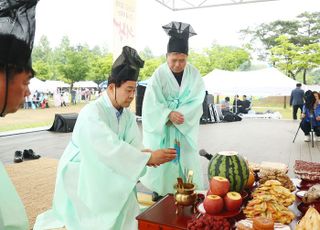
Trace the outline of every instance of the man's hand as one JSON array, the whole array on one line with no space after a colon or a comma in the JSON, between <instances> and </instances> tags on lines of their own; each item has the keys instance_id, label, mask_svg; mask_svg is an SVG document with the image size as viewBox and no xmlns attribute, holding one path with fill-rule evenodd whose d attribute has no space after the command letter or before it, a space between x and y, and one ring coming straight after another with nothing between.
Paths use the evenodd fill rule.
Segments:
<instances>
[{"instance_id":1,"label":"man's hand","mask_svg":"<svg viewBox=\"0 0 320 230\"><path fill-rule=\"evenodd\" d=\"M173 123L178 124L183 124L184 122L184 118L183 114L180 113L175 111L171 111L173 112L170 112L169 116L169 120Z\"/></svg>"},{"instance_id":2,"label":"man's hand","mask_svg":"<svg viewBox=\"0 0 320 230\"><path fill-rule=\"evenodd\" d=\"M174 149L161 149L151 152L151 158L150 156L148 163L147 161L147 166L151 166L156 167L162 164L172 160L175 159L176 155L176 150Z\"/></svg>"}]
</instances>

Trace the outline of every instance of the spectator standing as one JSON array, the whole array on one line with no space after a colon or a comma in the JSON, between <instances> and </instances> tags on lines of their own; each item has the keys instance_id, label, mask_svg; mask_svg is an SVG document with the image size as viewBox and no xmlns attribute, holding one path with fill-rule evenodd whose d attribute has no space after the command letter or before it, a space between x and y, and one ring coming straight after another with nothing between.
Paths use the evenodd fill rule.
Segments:
<instances>
[{"instance_id":1,"label":"spectator standing","mask_svg":"<svg viewBox=\"0 0 320 230\"><path fill-rule=\"evenodd\" d=\"M297 120L297 114L299 108L301 113L302 113L304 102L304 98L303 100L304 94L304 90L301 89L301 83L297 83L296 86L296 87L293 91L292 89L290 100L290 106L294 107L293 108L293 120Z\"/></svg>"}]
</instances>

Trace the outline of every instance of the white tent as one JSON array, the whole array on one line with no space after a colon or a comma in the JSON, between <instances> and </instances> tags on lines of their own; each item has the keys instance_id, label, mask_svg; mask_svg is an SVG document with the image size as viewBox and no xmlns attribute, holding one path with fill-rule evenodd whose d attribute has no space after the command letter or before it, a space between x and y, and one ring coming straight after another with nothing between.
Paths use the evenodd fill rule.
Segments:
<instances>
[{"instance_id":1,"label":"white tent","mask_svg":"<svg viewBox=\"0 0 320 230\"><path fill-rule=\"evenodd\" d=\"M219 95L235 95L266 96L289 96L291 92L296 86L298 82L288 77L274 67L259 70L251 71L238 71L230 72L232 71L214 70L202 78L205 83L206 89L210 94Z\"/></svg>"},{"instance_id":2,"label":"white tent","mask_svg":"<svg viewBox=\"0 0 320 230\"><path fill-rule=\"evenodd\" d=\"M52 93L56 92L57 90L57 88L69 88L70 86L71 85L62 81L46 80L45 82L46 86L46 90Z\"/></svg>"},{"instance_id":3,"label":"white tent","mask_svg":"<svg viewBox=\"0 0 320 230\"><path fill-rule=\"evenodd\" d=\"M46 86L45 82L35 77L34 77L30 80L29 89L31 93L34 93L36 91L41 92L45 92L46 90Z\"/></svg>"},{"instance_id":4,"label":"white tent","mask_svg":"<svg viewBox=\"0 0 320 230\"><path fill-rule=\"evenodd\" d=\"M80 82L75 82L73 86L75 88L98 88L98 84L92 81L78 81Z\"/></svg>"}]
</instances>

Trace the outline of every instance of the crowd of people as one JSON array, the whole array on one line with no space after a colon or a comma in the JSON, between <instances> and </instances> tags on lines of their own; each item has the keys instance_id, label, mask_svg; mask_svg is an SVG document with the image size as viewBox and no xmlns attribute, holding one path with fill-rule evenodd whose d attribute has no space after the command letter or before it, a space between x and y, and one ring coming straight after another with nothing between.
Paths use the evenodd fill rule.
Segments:
<instances>
[{"instance_id":1,"label":"crowd of people","mask_svg":"<svg viewBox=\"0 0 320 230\"><path fill-rule=\"evenodd\" d=\"M238 114L243 113L241 114L246 114L251 110L252 104L250 100L248 100L246 95L244 95L242 96L242 100L239 99L239 95L235 95L234 100L232 105L231 107L230 101L230 97L225 97L225 99L220 102L222 113L223 115L229 112L234 112L232 113Z\"/></svg>"}]
</instances>

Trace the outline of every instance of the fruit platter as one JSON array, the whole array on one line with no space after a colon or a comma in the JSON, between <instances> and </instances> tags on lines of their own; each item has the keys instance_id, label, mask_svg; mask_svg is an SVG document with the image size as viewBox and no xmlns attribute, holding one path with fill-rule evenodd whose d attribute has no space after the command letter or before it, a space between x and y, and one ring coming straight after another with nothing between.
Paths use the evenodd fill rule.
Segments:
<instances>
[{"instance_id":1,"label":"fruit platter","mask_svg":"<svg viewBox=\"0 0 320 230\"><path fill-rule=\"evenodd\" d=\"M303 202L305 193L299 192L299 185L287 175L288 171L288 167L281 163L274 162L250 163L243 157L236 152L221 152L212 157L208 167L208 173L209 187L203 200L197 204L197 212L194 218L188 222L188 229L224 229L228 225L230 229L246 230L261 229L279 229L284 230L295 229L295 226L299 226L305 215L313 206L307 205ZM315 220L313 225L317 226L317 220L318 216L312 210L311 215ZM204 228L209 226L213 226L213 222L221 227ZM299 228L309 230L320 229L320 228ZM312 199L313 205L318 204ZM318 198L320 202L320 192ZM317 211L317 205L314 210ZM296 223L300 220L299 224Z\"/></svg>"}]
</instances>

